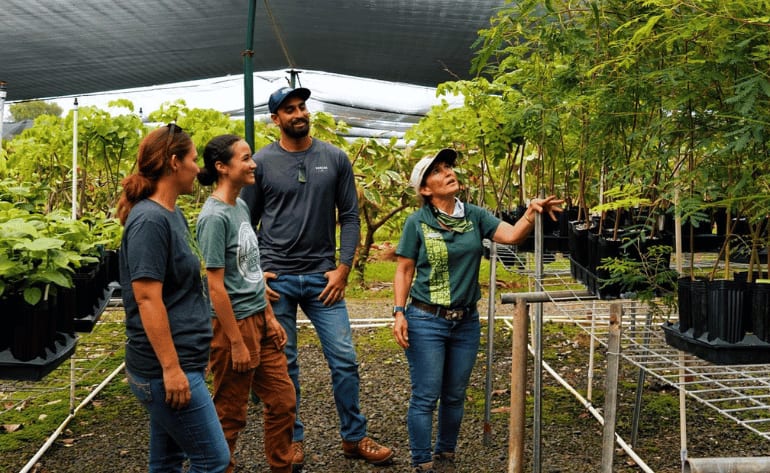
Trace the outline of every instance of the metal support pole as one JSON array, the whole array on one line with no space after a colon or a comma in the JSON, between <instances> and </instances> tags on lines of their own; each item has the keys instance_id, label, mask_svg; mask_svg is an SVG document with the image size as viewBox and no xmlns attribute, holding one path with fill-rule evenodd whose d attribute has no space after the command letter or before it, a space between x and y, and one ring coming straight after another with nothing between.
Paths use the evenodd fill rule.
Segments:
<instances>
[{"instance_id":1,"label":"metal support pole","mask_svg":"<svg viewBox=\"0 0 770 473\"><path fill-rule=\"evenodd\" d=\"M680 350L678 355L679 361L679 368L678 372L679 378L679 412L680 434L680 458L683 466L685 464L688 456L687 445L686 409L686 382L685 357L683 352Z\"/></svg>"},{"instance_id":2,"label":"metal support pole","mask_svg":"<svg viewBox=\"0 0 770 473\"><path fill-rule=\"evenodd\" d=\"M526 398L527 342L528 320L528 306L524 299L519 299L516 303L514 314L512 332L511 398L510 403L509 434L509 454L508 473L524 473L525 412Z\"/></svg>"},{"instance_id":3,"label":"metal support pole","mask_svg":"<svg viewBox=\"0 0 770 473\"><path fill-rule=\"evenodd\" d=\"M250 0L248 9L247 28L245 45L245 49L242 53L243 62L244 86L244 107L245 139L254 153L254 96L253 87L253 52L254 29L256 10L256 0Z\"/></svg>"},{"instance_id":4,"label":"metal support pole","mask_svg":"<svg viewBox=\"0 0 770 473\"><path fill-rule=\"evenodd\" d=\"M567 290L562 290L558 291L540 291L534 292L506 293L501 295L501 304L512 304L516 303L518 299L524 299L527 303L542 302L580 300L584 300L587 298L595 298L594 294L586 290L577 291Z\"/></svg>"},{"instance_id":5,"label":"metal support pole","mask_svg":"<svg viewBox=\"0 0 770 473\"><path fill-rule=\"evenodd\" d=\"M78 202L77 195L78 173L78 106L77 98L75 98L73 108L73 131L72 129L73 137L72 164L71 201L71 216L72 220L77 220Z\"/></svg>"},{"instance_id":6,"label":"metal support pole","mask_svg":"<svg viewBox=\"0 0 770 473\"><path fill-rule=\"evenodd\" d=\"M496 244L493 240L490 244L490 254L489 258L490 266L490 274L487 321L487 336L485 394L484 425L483 428L483 444L488 447L491 443L491 413L492 379L494 348L494 335L495 301L496 275L497 254Z\"/></svg>"},{"instance_id":7,"label":"metal support pole","mask_svg":"<svg viewBox=\"0 0 770 473\"><path fill-rule=\"evenodd\" d=\"M535 351L534 368L534 391L533 436L533 473L541 473L542 447L541 433L542 415L542 387L543 365L542 333L543 315L543 309L542 302L537 302L535 306L534 340L533 347ZM536 213L534 231L535 267L534 275L535 281L535 291L543 292L542 280L543 276L543 217L541 213Z\"/></svg>"},{"instance_id":8,"label":"metal support pole","mask_svg":"<svg viewBox=\"0 0 770 473\"><path fill-rule=\"evenodd\" d=\"M7 83L3 81L0 81L0 156L2 156L2 146L3 132L4 112L4 108L5 100L7 96Z\"/></svg>"},{"instance_id":9,"label":"metal support pole","mask_svg":"<svg viewBox=\"0 0 770 473\"><path fill-rule=\"evenodd\" d=\"M631 445L637 446L639 423L642 403L643 401L643 390L646 377L646 370L642 368L639 368L635 400L632 418ZM648 310L646 317L642 345L645 349L649 347L650 341L649 343L652 320L652 312ZM634 320L636 317L637 310L634 306Z\"/></svg>"},{"instance_id":10,"label":"metal support pole","mask_svg":"<svg viewBox=\"0 0 770 473\"><path fill-rule=\"evenodd\" d=\"M589 363L587 373L587 384L586 397L589 402L592 402L593 383L594 373L594 358L596 343L595 344L596 328L596 316L597 312L596 301L593 301L592 306L589 344Z\"/></svg>"},{"instance_id":11,"label":"metal support pole","mask_svg":"<svg viewBox=\"0 0 770 473\"><path fill-rule=\"evenodd\" d=\"M620 352L620 343L622 312L622 303L613 303L610 307L610 324L608 336L606 385L605 390L604 419L601 473L612 473L614 455L615 429L617 405L617 393Z\"/></svg>"},{"instance_id":12,"label":"metal support pole","mask_svg":"<svg viewBox=\"0 0 770 473\"><path fill-rule=\"evenodd\" d=\"M747 457L743 458L710 458L688 459L683 466L683 473L765 473L770 471L770 457Z\"/></svg>"}]
</instances>

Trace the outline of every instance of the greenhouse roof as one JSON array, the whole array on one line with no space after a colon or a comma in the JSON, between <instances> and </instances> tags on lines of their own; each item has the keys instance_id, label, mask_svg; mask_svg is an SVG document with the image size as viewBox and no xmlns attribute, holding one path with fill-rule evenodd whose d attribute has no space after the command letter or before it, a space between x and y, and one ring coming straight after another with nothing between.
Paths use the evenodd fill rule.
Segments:
<instances>
[{"instance_id":1,"label":"greenhouse roof","mask_svg":"<svg viewBox=\"0 0 770 473\"><path fill-rule=\"evenodd\" d=\"M101 0L4 0L0 15L0 81L7 81L7 101L18 101L176 82L243 73L242 53L245 49L249 2L241 0L205 1L130 0L125 2ZM263 1L256 1L253 52L253 70L310 69L397 82L434 86L445 81L468 78L475 40L479 29L488 27L489 19L507 0L315 0L311 2Z\"/></svg>"}]
</instances>

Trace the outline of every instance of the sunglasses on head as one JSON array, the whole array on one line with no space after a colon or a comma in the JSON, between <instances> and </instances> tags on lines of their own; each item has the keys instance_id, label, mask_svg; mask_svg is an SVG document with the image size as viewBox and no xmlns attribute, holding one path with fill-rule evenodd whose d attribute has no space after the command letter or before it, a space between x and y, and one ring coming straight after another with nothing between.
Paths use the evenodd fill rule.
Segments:
<instances>
[{"instance_id":1,"label":"sunglasses on head","mask_svg":"<svg viewBox=\"0 0 770 473\"><path fill-rule=\"evenodd\" d=\"M166 154L170 156L169 151L170 153L170 147L173 141L173 136L177 133L181 133L184 131L181 127L176 124L172 122L166 125L169 131L167 136L165 150L166 148Z\"/></svg>"}]
</instances>

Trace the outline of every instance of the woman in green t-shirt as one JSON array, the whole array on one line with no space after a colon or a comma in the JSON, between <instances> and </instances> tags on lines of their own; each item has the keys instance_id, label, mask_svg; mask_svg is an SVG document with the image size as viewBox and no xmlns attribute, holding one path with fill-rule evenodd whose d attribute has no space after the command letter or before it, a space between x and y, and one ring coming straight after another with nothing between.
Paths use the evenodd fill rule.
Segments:
<instances>
[{"instance_id":1,"label":"woman in green t-shirt","mask_svg":"<svg viewBox=\"0 0 770 473\"><path fill-rule=\"evenodd\" d=\"M524 240L532 230L534 221L532 214L545 212L555 219L555 212L560 212L563 201L554 197L532 200L523 216L514 226L502 221L486 210L474 205L461 202L456 196L461 188L453 168L458 154L453 149L444 149L434 156L423 158L415 165L409 181L423 205L406 220L397 250L398 262L394 283L394 338L404 348L409 364L412 390L407 417L412 463L417 472L454 472L454 455L464 410L465 393L480 342L480 324L476 303L480 298L479 271L484 239L506 244L517 244ZM431 446L433 413L438 403L438 430L435 446Z\"/></svg>"}]
</instances>

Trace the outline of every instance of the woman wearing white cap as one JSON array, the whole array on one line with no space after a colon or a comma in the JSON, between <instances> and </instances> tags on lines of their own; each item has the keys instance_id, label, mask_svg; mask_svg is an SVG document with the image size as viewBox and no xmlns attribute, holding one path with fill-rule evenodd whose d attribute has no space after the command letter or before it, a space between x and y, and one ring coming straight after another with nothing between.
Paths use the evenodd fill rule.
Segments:
<instances>
[{"instance_id":1,"label":"woman wearing white cap","mask_svg":"<svg viewBox=\"0 0 770 473\"><path fill-rule=\"evenodd\" d=\"M499 243L514 244L522 242L532 230L534 222L533 213L547 212L554 220L564 201L553 196L532 200L522 218L514 225L502 221L486 210L474 205L461 202L456 196L461 188L453 168L458 154L452 149L443 149L434 156L421 159L411 173L410 182L423 206L407 218L397 249L398 264L394 281L394 336L399 345L404 348L409 364L412 390L407 418L412 464L416 472L454 472L454 454L464 410L465 393L480 342L480 324L476 303L480 298L479 269L483 251L482 239L487 238ZM438 429L435 447L432 443L433 413L438 403Z\"/></svg>"}]
</instances>

